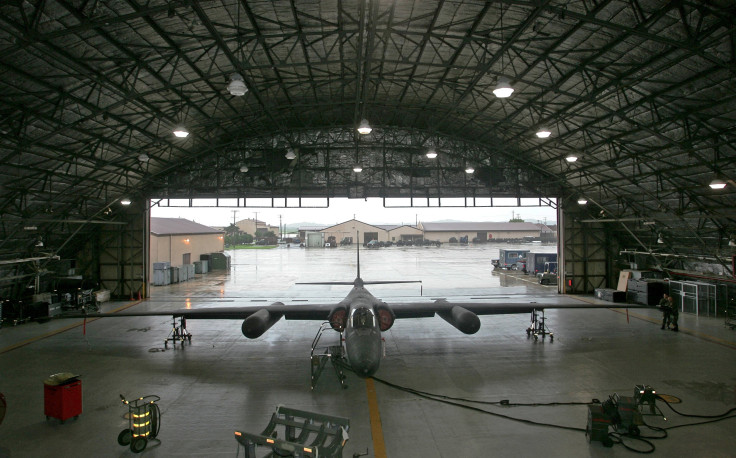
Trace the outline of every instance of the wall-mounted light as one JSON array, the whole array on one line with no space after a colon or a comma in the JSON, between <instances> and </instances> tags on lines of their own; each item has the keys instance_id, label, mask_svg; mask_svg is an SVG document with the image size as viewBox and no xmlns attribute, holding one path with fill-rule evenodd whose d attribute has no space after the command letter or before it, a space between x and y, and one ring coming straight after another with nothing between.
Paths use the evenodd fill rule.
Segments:
<instances>
[{"instance_id":1,"label":"wall-mounted light","mask_svg":"<svg viewBox=\"0 0 736 458\"><path fill-rule=\"evenodd\" d=\"M223 239L224 241L224 236L220 235L219 237L218 235L218 239L222 241Z\"/></svg>"},{"instance_id":2,"label":"wall-mounted light","mask_svg":"<svg viewBox=\"0 0 736 458\"><path fill-rule=\"evenodd\" d=\"M120 202L122 205L126 206L131 205L131 200L128 198L122 198Z\"/></svg>"},{"instance_id":3,"label":"wall-mounted light","mask_svg":"<svg viewBox=\"0 0 736 458\"><path fill-rule=\"evenodd\" d=\"M362 135L366 135L371 133L372 129L372 128L366 118L362 119L357 129L358 133Z\"/></svg>"},{"instance_id":4,"label":"wall-mounted light","mask_svg":"<svg viewBox=\"0 0 736 458\"><path fill-rule=\"evenodd\" d=\"M174 128L173 133L177 138L186 138L189 134L188 130L183 126L178 126Z\"/></svg>"},{"instance_id":5,"label":"wall-mounted light","mask_svg":"<svg viewBox=\"0 0 736 458\"><path fill-rule=\"evenodd\" d=\"M185 244L189 244L190 243L190 239L189 238L186 238L185 240L184 238L184 242Z\"/></svg>"},{"instance_id":6,"label":"wall-mounted light","mask_svg":"<svg viewBox=\"0 0 736 458\"><path fill-rule=\"evenodd\" d=\"M551 131L548 129L544 127L542 127L536 132L536 136L539 138L547 138L551 135Z\"/></svg>"},{"instance_id":7,"label":"wall-mounted light","mask_svg":"<svg viewBox=\"0 0 736 458\"><path fill-rule=\"evenodd\" d=\"M436 158L438 154L434 148L430 147L426 154L426 157L430 159L432 159Z\"/></svg>"},{"instance_id":8,"label":"wall-mounted light","mask_svg":"<svg viewBox=\"0 0 736 458\"><path fill-rule=\"evenodd\" d=\"M724 189L727 185L727 184L720 176L716 175L713 180L709 183L710 188L716 190Z\"/></svg>"},{"instance_id":9,"label":"wall-mounted light","mask_svg":"<svg viewBox=\"0 0 736 458\"><path fill-rule=\"evenodd\" d=\"M515 89L512 88L508 79L504 77L499 77L496 88L492 91L497 98L506 98L511 96Z\"/></svg>"},{"instance_id":10,"label":"wall-mounted light","mask_svg":"<svg viewBox=\"0 0 736 458\"><path fill-rule=\"evenodd\" d=\"M244 79L241 74L235 73L231 75L230 82L227 87L229 93L234 96L242 96L249 91L244 81Z\"/></svg>"}]
</instances>

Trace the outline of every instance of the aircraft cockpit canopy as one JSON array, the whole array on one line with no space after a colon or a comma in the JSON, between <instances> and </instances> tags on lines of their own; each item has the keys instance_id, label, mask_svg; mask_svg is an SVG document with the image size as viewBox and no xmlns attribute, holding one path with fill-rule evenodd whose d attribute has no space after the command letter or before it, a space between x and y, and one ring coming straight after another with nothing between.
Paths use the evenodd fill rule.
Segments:
<instances>
[{"instance_id":1,"label":"aircraft cockpit canopy","mask_svg":"<svg viewBox=\"0 0 736 458\"><path fill-rule=\"evenodd\" d=\"M360 307L352 310L351 318L352 322L353 328L358 329L372 328L375 327L375 317L373 311L367 308Z\"/></svg>"}]
</instances>

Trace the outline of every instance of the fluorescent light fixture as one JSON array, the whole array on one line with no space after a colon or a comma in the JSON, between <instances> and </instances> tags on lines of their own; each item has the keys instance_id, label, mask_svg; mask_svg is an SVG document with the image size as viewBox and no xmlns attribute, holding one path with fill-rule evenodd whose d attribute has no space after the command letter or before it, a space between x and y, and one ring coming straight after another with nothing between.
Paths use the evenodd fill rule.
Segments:
<instances>
[{"instance_id":1,"label":"fluorescent light fixture","mask_svg":"<svg viewBox=\"0 0 736 458\"><path fill-rule=\"evenodd\" d=\"M285 154L286 159L291 160L292 160L296 158L296 155L293 149L292 148L288 148L287 151L286 156Z\"/></svg>"},{"instance_id":2,"label":"fluorescent light fixture","mask_svg":"<svg viewBox=\"0 0 736 458\"><path fill-rule=\"evenodd\" d=\"M248 91L247 87L241 74L235 73L231 75L231 79L229 85L228 83L227 89L230 94L234 96L241 96L245 95Z\"/></svg>"},{"instance_id":3,"label":"fluorescent light fixture","mask_svg":"<svg viewBox=\"0 0 736 458\"><path fill-rule=\"evenodd\" d=\"M494 95L498 98L507 98L511 96L515 89L512 88L508 79L504 77L500 77L496 87L493 91Z\"/></svg>"},{"instance_id":4,"label":"fluorescent light fixture","mask_svg":"<svg viewBox=\"0 0 736 458\"><path fill-rule=\"evenodd\" d=\"M372 130L372 128L366 118L362 119L359 126L357 130L360 134L365 135L370 134Z\"/></svg>"},{"instance_id":5,"label":"fluorescent light fixture","mask_svg":"<svg viewBox=\"0 0 736 458\"><path fill-rule=\"evenodd\" d=\"M173 134L178 138L186 138L189 134L189 133L185 127L181 126L177 126L173 131Z\"/></svg>"},{"instance_id":6,"label":"fluorescent light fixture","mask_svg":"<svg viewBox=\"0 0 736 458\"><path fill-rule=\"evenodd\" d=\"M363 165L357 164L353 167L353 171L357 173L361 173L363 169L362 166Z\"/></svg>"},{"instance_id":7,"label":"fluorescent light fixture","mask_svg":"<svg viewBox=\"0 0 736 458\"><path fill-rule=\"evenodd\" d=\"M127 206L131 204L131 200L128 198L122 198L120 202L122 205Z\"/></svg>"},{"instance_id":8,"label":"fluorescent light fixture","mask_svg":"<svg viewBox=\"0 0 736 458\"><path fill-rule=\"evenodd\" d=\"M588 201L587 200L585 197L581 196L579 198L578 196L577 203L580 205L586 205Z\"/></svg>"},{"instance_id":9,"label":"fluorescent light fixture","mask_svg":"<svg viewBox=\"0 0 736 458\"><path fill-rule=\"evenodd\" d=\"M565 160L570 163L573 163L577 161L578 159L578 157L577 156L573 154L569 154L569 155L565 157Z\"/></svg>"},{"instance_id":10,"label":"fluorescent light fixture","mask_svg":"<svg viewBox=\"0 0 736 458\"><path fill-rule=\"evenodd\" d=\"M150 159L148 155L144 153L140 153L142 154L139 154L138 159L140 162L148 162Z\"/></svg>"},{"instance_id":11,"label":"fluorescent light fixture","mask_svg":"<svg viewBox=\"0 0 736 458\"><path fill-rule=\"evenodd\" d=\"M547 138L551 135L551 131L548 129L543 127L539 129L539 130L536 134L537 137L540 138Z\"/></svg>"},{"instance_id":12,"label":"fluorescent light fixture","mask_svg":"<svg viewBox=\"0 0 736 458\"><path fill-rule=\"evenodd\" d=\"M467 166L465 170L465 171L467 174L471 174L474 173L475 169L471 166Z\"/></svg>"},{"instance_id":13,"label":"fluorescent light fixture","mask_svg":"<svg viewBox=\"0 0 736 458\"><path fill-rule=\"evenodd\" d=\"M725 188L727 184L724 180L717 176L710 182L710 184L709 185L711 189L718 190L723 189Z\"/></svg>"},{"instance_id":14,"label":"fluorescent light fixture","mask_svg":"<svg viewBox=\"0 0 736 458\"><path fill-rule=\"evenodd\" d=\"M242 165L240 168L240 172L243 173L244 173L248 172L249 168L245 165Z\"/></svg>"},{"instance_id":15,"label":"fluorescent light fixture","mask_svg":"<svg viewBox=\"0 0 736 458\"><path fill-rule=\"evenodd\" d=\"M438 154L434 148L431 148L427 151L426 156L427 158L432 159L436 158Z\"/></svg>"}]
</instances>

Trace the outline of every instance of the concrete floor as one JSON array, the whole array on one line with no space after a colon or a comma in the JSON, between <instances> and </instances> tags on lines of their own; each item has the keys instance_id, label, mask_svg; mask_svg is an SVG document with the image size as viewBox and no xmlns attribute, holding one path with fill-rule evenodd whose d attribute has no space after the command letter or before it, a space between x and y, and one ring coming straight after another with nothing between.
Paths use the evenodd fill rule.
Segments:
<instances>
[{"instance_id":1,"label":"concrete floor","mask_svg":"<svg viewBox=\"0 0 736 458\"><path fill-rule=\"evenodd\" d=\"M119 396L159 395L163 415L159 446L148 446L144 457L238 456L233 430L260 432L278 405L350 418L350 437L343 456L438 457L525 456L633 456L619 444L610 449L598 443L589 444L583 432L531 425L430 400L348 373L348 389L342 389L329 366L314 390L309 389L309 350L320 323L304 321L281 321L256 341L242 337L239 321L189 321L192 343L164 351L163 343L172 323L165 317L102 318L87 323L85 336L79 319L64 319L42 324L33 323L0 329L0 391L8 398L8 413L0 429L0 457L93 457L136 456L116 441L118 433L128 425ZM385 334L386 356L376 377L417 390L486 402L507 399L513 403L588 402L594 398L604 400L614 393L631 397L635 385L643 383L683 400L675 407L685 413L718 414L736 406L736 332L724 327L723 320L680 315L680 333L659 330L660 313L653 309L621 310L548 310L548 323L555 334L554 341L527 339L528 315L483 316L479 333L468 337L438 318L400 320ZM152 289L153 298L133 307L152 310L248 304L253 300L305 299L322 302L339 300L350 288L338 286L295 286L294 281L352 280L356 274L353 249L314 250L290 249L234 251L230 274L210 273L186 283ZM390 248L361 252L361 270L364 280L419 279L423 285L390 285L370 288L377 297L413 300L418 296L475 296L548 295L561 301L554 287L543 287L515 274L492 272L490 261L498 247ZM672 429L667 438L654 441L657 456L733 457L736 449L735 418L715 423ZM56 372L81 373L84 412L76 421L46 420L43 413L43 379ZM587 406L505 407L472 403L475 408L516 418L583 429L587 422ZM649 424L668 427L699 421L675 415L660 402L668 418L644 417ZM107 311L130 305L130 301L104 304ZM337 335L331 332L324 339L334 344Z\"/></svg>"}]
</instances>

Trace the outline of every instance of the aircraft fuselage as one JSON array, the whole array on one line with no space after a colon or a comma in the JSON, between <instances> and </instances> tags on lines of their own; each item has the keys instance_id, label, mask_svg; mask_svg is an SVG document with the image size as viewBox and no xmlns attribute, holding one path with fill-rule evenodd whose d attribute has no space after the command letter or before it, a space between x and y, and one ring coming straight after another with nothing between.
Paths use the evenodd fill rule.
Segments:
<instances>
[{"instance_id":1,"label":"aircraft fuselage","mask_svg":"<svg viewBox=\"0 0 736 458\"><path fill-rule=\"evenodd\" d=\"M347 306L348 313L344 333L346 351L348 360L355 373L362 377L371 377L379 367L382 356L382 341L379 323L377 305L381 302L361 285L354 287L342 303Z\"/></svg>"}]
</instances>

